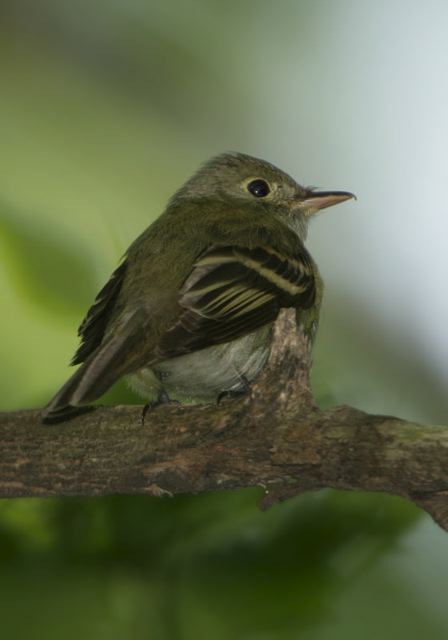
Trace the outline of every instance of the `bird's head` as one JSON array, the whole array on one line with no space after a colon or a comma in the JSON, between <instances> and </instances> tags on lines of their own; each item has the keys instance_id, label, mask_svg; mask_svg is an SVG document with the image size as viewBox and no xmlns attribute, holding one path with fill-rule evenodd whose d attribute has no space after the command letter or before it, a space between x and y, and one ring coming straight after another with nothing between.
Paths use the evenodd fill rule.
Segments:
<instances>
[{"instance_id":1,"label":"bird's head","mask_svg":"<svg viewBox=\"0 0 448 640\"><path fill-rule=\"evenodd\" d=\"M175 195L175 199L190 198L217 199L236 206L248 206L255 211L258 207L281 215L289 226L302 231L301 235L305 235L308 221L312 215L323 209L355 197L352 193L344 191L318 191L313 188L300 186L292 177L268 162L242 153L225 153L214 157L204 164L183 186Z\"/></svg>"}]
</instances>

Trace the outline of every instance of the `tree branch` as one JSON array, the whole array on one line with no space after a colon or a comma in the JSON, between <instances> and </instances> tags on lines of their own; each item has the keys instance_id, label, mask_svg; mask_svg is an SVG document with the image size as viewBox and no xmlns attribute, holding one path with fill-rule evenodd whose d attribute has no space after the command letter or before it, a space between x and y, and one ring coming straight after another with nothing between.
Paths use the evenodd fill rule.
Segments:
<instances>
[{"instance_id":1,"label":"tree branch","mask_svg":"<svg viewBox=\"0 0 448 640\"><path fill-rule=\"evenodd\" d=\"M126 406L102 407L55 426L41 425L39 410L0 413L0 497L127 494L169 495L258 486L265 487L264 507L302 492L327 487L354 490L379 491L408 498L429 512L442 527L448 530L448 427L425 426L386 416L371 415L345 405L321 411L315 405L309 382L310 357L308 341L296 325L294 314L288 310L281 313L275 325L273 345L268 363L248 394L242 398L225 400L219 405L184 406L178 405L162 406L147 414L145 424L141 424L141 407Z\"/></svg>"}]
</instances>

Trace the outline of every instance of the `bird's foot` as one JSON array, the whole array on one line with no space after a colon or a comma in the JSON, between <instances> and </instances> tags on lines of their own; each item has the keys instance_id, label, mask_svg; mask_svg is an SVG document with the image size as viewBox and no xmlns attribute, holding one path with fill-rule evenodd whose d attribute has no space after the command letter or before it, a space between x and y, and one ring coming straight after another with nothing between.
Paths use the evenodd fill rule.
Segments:
<instances>
[{"instance_id":1,"label":"bird's foot","mask_svg":"<svg viewBox=\"0 0 448 640\"><path fill-rule=\"evenodd\" d=\"M223 391L218 395L217 400L217 405L219 405L224 398L233 398L240 397L247 394L250 390L250 384L246 376L242 375L240 377L240 386L236 389L231 389Z\"/></svg>"},{"instance_id":2,"label":"bird's foot","mask_svg":"<svg viewBox=\"0 0 448 640\"><path fill-rule=\"evenodd\" d=\"M141 424L144 425L146 415L147 415L148 411L152 410L161 405L172 404L179 404L179 402L170 399L168 395L163 388L159 393L156 399L145 405L142 410L141 419Z\"/></svg>"}]
</instances>

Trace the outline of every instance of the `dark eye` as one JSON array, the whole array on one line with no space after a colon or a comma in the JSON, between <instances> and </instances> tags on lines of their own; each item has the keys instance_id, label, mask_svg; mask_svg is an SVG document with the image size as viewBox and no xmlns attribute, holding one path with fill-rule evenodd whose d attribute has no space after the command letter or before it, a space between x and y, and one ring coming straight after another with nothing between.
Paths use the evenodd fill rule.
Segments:
<instances>
[{"instance_id":1,"label":"dark eye","mask_svg":"<svg viewBox=\"0 0 448 640\"><path fill-rule=\"evenodd\" d=\"M248 191L254 196L258 198L262 198L267 196L270 192L270 186L265 180L261 179L255 179L250 182L247 186Z\"/></svg>"}]
</instances>

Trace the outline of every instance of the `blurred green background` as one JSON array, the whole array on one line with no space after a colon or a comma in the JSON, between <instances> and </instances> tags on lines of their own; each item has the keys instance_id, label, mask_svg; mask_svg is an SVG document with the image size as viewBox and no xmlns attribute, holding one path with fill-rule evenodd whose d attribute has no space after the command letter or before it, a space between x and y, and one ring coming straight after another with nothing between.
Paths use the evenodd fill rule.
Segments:
<instances>
[{"instance_id":1,"label":"blurred green background","mask_svg":"<svg viewBox=\"0 0 448 640\"><path fill-rule=\"evenodd\" d=\"M2 301L0 355L0 400L3 410L43 405L70 373L67 364L77 344L76 329L90 302L134 237L158 215L172 191L207 157L225 150L238 150L269 159L305 184L355 191L359 200L320 216L311 230L309 246L321 268L327 287L313 373L314 390L322 406L344 403L426 422L448 424L448 354L446 276L448 108L448 5L441 0L418 3L357 0L208 1L98 0L0 0L0 288ZM404 501L386 496L325 491L293 500L262 513L255 507L261 492L251 491L161 500L137 497L0 501L0 623L2 639L88 639L236 640L447 639L448 538L429 518ZM136 401L120 384L106 399Z\"/></svg>"}]
</instances>

